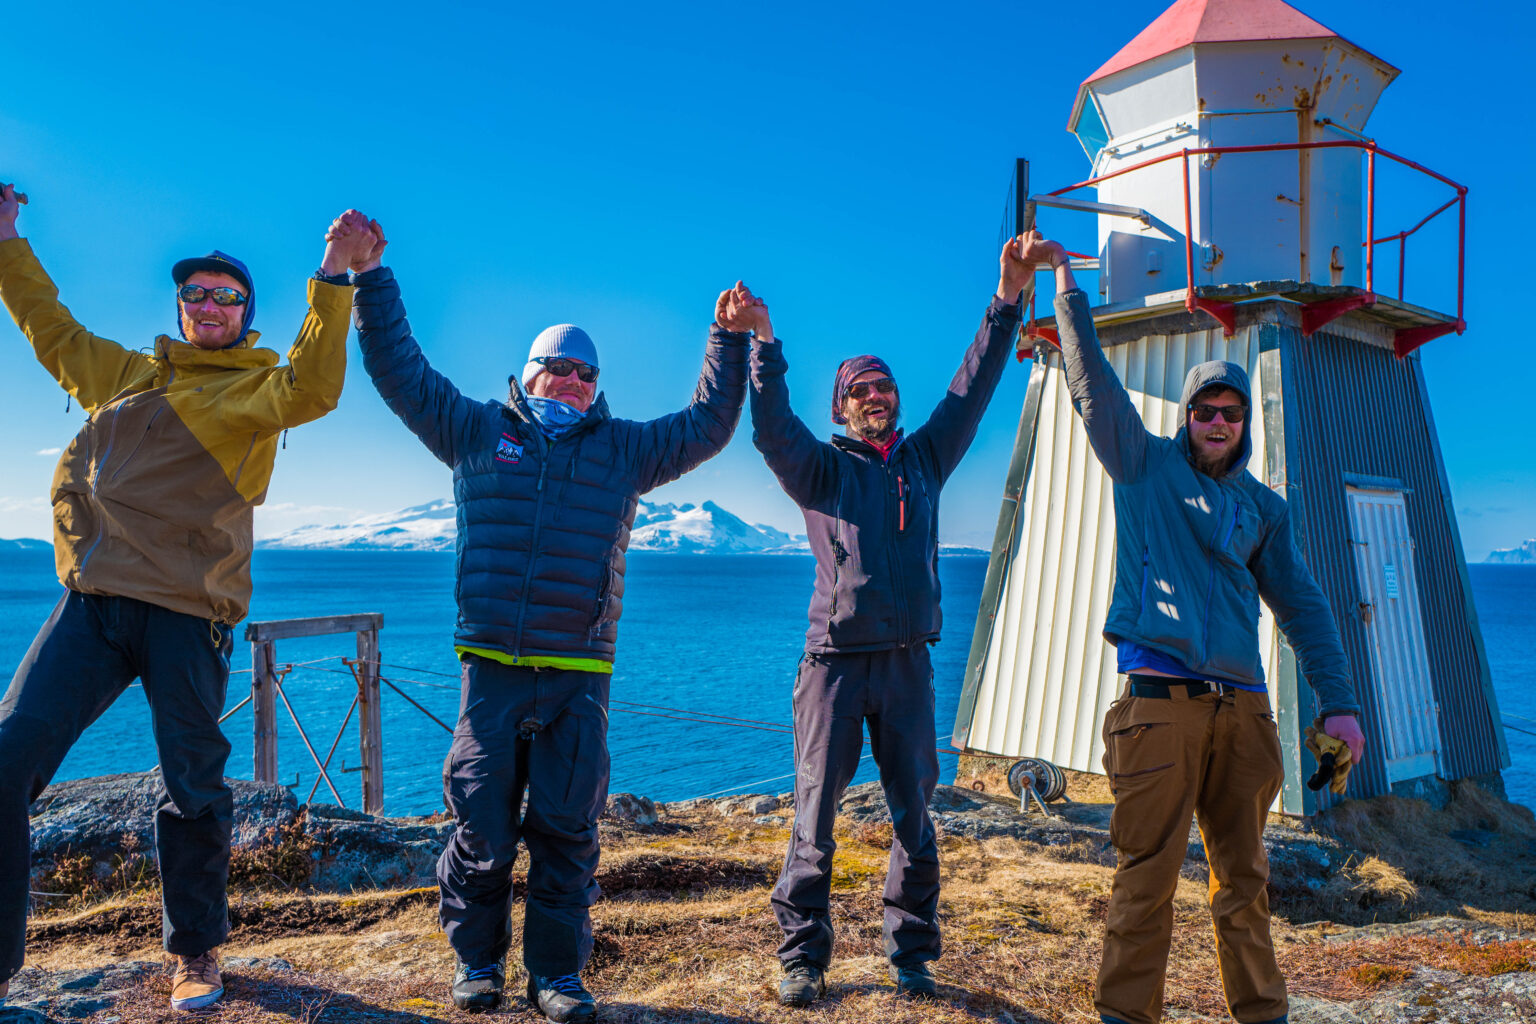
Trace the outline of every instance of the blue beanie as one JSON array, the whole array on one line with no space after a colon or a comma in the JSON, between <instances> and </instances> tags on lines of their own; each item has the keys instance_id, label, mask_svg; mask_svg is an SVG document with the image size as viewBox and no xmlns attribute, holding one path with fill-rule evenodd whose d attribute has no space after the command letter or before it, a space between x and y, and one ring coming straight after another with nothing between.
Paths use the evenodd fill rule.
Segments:
<instances>
[{"instance_id":1,"label":"blue beanie","mask_svg":"<svg viewBox=\"0 0 1536 1024\"><path fill-rule=\"evenodd\" d=\"M192 274L202 271L221 273L233 278L245 286L248 300L244 307L241 333L226 348L239 344L249 332L254 318L256 296L250 273L243 262L217 249L204 256L180 260L172 268L173 281L179 289ZM178 330L183 340L187 340L182 326L181 307L178 300L177 309Z\"/></svg>"},{"instance_id":2,"label":"blue beanie","mask_svg":"<svg viewBox=\"0 0 1536 1024\"><path fill-rule=\"evenodd\" d=\"M536 359L561 357L578 360L600 370L596 347L589 335L583 329L571 324L557 324L543 330L533 341L520 379L525 388L544 367Z\"/></svg>"}]
</instances>

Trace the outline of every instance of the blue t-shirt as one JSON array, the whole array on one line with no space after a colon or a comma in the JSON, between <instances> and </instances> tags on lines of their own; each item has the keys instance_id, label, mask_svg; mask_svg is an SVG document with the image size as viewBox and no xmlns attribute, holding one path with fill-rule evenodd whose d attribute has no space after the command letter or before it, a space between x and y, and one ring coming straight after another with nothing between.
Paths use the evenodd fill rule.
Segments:
<instances>
[{"instance_id":1,"label":"blue t-shirt","mask_svg":"<svg viewBox=\"0 0 1536 1024\"><path fill-rule=\"evenodd\" d=\"M1181 662L1166 653L1145 647L1132 641L1121 641L1117 646L1117 671L1121 674L1127 674L1144 669L1150 669L1180 677L1198 679L1205 678L1193 672ZM1246 691L1267 692L1267 686L1241 683L1225 679L1213 680Z\"/></svg>"}]
</instances>

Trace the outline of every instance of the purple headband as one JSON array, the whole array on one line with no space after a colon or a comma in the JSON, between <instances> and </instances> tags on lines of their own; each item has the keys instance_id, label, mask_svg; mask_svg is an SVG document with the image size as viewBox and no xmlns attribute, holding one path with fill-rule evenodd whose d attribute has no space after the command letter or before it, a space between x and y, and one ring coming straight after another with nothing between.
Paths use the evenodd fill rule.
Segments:
<instances>
[{"instance_id":1,"label":"purple headband","mask_svg":"<svg viewBox=\"0 0 1536 1024\"><path fill-rule=\"evenodd\" d=\"M847 422L840 410L848 386L861 374L873 370L883 372L886 376L894 378L888 364L878 357L871 355L861 355L843 361L839 367L835 378L831 417L834 423L841 425Z\"/></svg>"}]
</instances>

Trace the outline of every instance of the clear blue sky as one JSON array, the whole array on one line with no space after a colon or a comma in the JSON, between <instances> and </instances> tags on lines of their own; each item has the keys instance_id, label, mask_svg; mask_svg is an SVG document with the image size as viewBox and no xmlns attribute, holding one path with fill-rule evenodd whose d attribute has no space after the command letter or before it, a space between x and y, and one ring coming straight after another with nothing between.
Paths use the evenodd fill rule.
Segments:
<instances>
[{"instance_id":1,"label":"clear blue sky","mask_svg":"<svg viewBox=\"0 0 1536 1024\"><path fill-rule=\"evenodd\" d=\"M169 264L218 246L248 261L258 281L263 342L285 350L303 312L304 280L318 264L329 219L350 205L381 219L415 330L434 364L473 396L498 397L539 328L563 320L585 325L602 350L604 389L616 414L643 419L681 406L690 395L715 294L741 277L768 300L788 353L794 402L814 428L831 433L826 396L839 358L875 350L896 366L910 425L938 399L996 282L997 239L1013 157L1030 157L1037 187L1086 177L1087 160L1065 126L1077 85L1167 5L1114 0L1097 4L544 5L525 13L499 5L17 5L7 8L0 174L32 195L21 225L80 321L135 348L174 328ZM1527 404L1532 391L1519 208L1536 154L1527 91L1533 13L1507 1L1455 10L1428 0L1400 0L1385 19L1379 0L1302 0L1301 9L1402 69L1368 125L1380 142L1470 185L1468 334L1431 343L1424 364L1469 557L1536 535L1536 456ZM289 435L257 533L403 507L450 494L449 476L384 408L357 363L355 347L346 392L336 413ZM8 442L0 451L0 536L49 536L46 496L57 453L81 424L8 321L0 323L0 367ZM945 540L989 544L1026 376L1013 366L944 502ZM744 425L727 453L653 497L674 502L713 499L751 519L798 531L800 518L763 467ZM1426 262L1408 278L1423 304L1449 309L1454 234L1421 232ZM1041 222L1077 250L1094 246L1091 218ZM1417 197L1403 213L1405 227L1433 205Z\"/></svg>"}]
</instances>

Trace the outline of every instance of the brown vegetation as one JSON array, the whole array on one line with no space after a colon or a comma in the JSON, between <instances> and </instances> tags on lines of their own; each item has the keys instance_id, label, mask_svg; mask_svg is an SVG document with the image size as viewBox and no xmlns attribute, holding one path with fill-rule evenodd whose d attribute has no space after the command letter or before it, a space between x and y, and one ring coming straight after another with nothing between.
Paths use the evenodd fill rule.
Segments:
<instances>
[{"instance_id":1,"label":"brown vegetation","mask_svg":"<svg viewBox=\"0 0 1536 1024\"><path fill-rule=\"evenodd\" d=\"M945 957L937 964L941 998L934 1004L913 1004L892 995L880 938L881 890L890 843L889 826L843 823L831 897L840 940L828 1000L809 1013L779 1008L775 999L778 932L767 900L788 835L787 827L727 817L707 808L669 815L664 827L606 834L590 983L604 1004L606 1024L744 1024L748 1022L857 1024L1095 1022L1091 994L1112 868L1073 859L1073 853L1013 839L943 840ZM1535 908L1531 814L1465 788L1445 811L1408 801L1381 800L1379 813L1349 803L1317 823L1353 850L1352 859L1318 891L1275 899L1277 951L1294 993L1350 1001L1399 984L1426 965L1474 978L1532 969L1536 943L1522 938L1478 945L1456 931L1334 940L1339 923L1455 914L1473 925L1527 935ZM221 1022L411 1023L483 1020L451 1009L446 990L454 959L435 923L435 889L345 895L245 890L231 902L234 933L222 955L283 959L295 969L238 968L229 972ZM30 927L31 963L48 969L158 954L159 910L155 892L144 889L85 910L39 916ZM1184 1020L1225 1020L1202 880L1186 877L1175 894L1176 929L1168 983L1168 1014ZM155 976L133 987L112 1013L148 1024L187 1019L167 1008L168 980ZM1479 846L1446 837L1460 829L1476 829ZM281 878L281 859L261 868Z\"/></svg>"}]
</instances>

